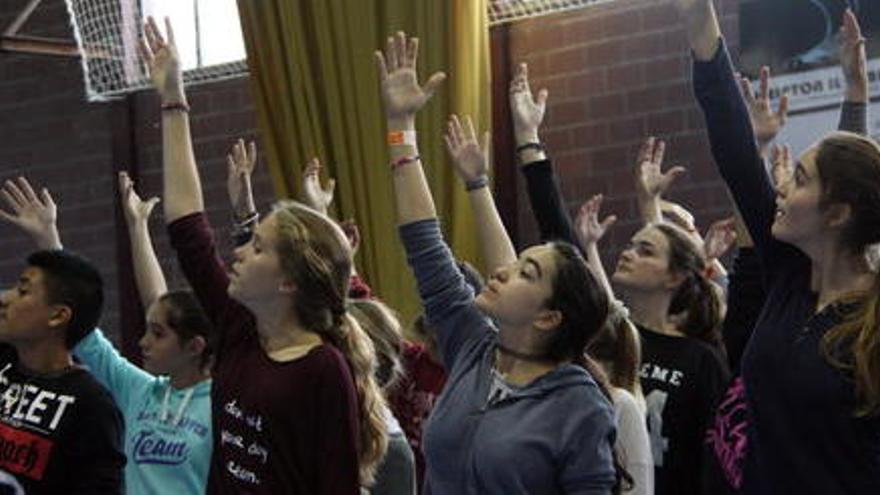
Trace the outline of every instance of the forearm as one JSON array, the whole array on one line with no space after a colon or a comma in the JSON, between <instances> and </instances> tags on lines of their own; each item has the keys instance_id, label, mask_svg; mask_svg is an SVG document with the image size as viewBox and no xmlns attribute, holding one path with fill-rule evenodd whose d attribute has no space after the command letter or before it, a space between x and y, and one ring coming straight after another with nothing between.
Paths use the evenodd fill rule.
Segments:
<instances>
[{"instance_id":1,"label":"forearm","mask_svg":"<svg viewBox=\"0 0 880 495\"><path fill-rule=\"evenodd\" d=\"M687 12L683 13L690 46L696 59L700 61L707 61L712 59L717 50L721 36L721 32L714 6L712 0L699 1L699 4Z\"/></svg>"},{"instance_id":2,"label":"forearm","mask_svg":"<svg viewBox=\"0 0 880 495\"><path fill-rule=\"evenodd\" d=\"M867 107L868 105L866 101L853 101L848 98L842 103L838 127L838 130L847 131L863 135L868 135L868 122Z\"/></svg>"},{"instance_id":3,"label":"forearm","mask_svg":"<svg viewBox=\"0 0 880 495\"><path fill-rule=\"evenodd\" d=\"M662 211L659 196L644 196L637 193L637 201L641 218L645 225L661 222L662 220Z\"/></svg>"},{"instance_id":4,"label":"forearm","mask_svg":"<svg viewBox=\"0 0 880 495\"><path fill-rule=\"evenodd\" d=\"M615 298L613 290L604 268L596 243L588 243L584 248L587 262L593 274L597 279L600 285L606 293L610 300Z\"/></svg>"},{"instance_id":5,"label":"forearm","mask_svg":"<svg viewBox=\"0 0 880 495\"><path fill-rule=\"evenodd\" d=\"M420 159L415 159L406 163L395 166L392 172L393 176L393 185L398 225L404 225L426 219L436 218L436 210L428 183ZM401 159L419 157L419 152L417 144L407 144L391 145L389 149L392 163L400 163ZM389 121L388 130L415 131L414 121L400 122Z\"/></svg>"},{"instance_id":6,"label":"forearm","mask_svg":"<svg viewBox=\"0 0 880 495\"><path fill-rule=\"evenodd\" d=\"M516 261L517 254L499 215L492 195L488 186L469 191L469 196L474 216L477 235L487 273L493 273L497 268L508 265Z\"/></svg>"},{"instance_id":7,"label":"forearm","mask_svg":"<svg viewBox=\"0 0 880 495\"><path fill-rule=\"evenodd\" d=\"M145 310L163 294L167 293L167 283L154 250L148 226L145 221L129 227L129 234L135 279L142 305Z\"/></svg>"},{"instance_id":8,"label":"forearm","mask_svg":"<svg viewBox=\"0 0 880 495\"><path fill-rule=\"evenodd\" d=\"M33 240L38 250L59 250L63 249L59 233L56 226L53 225L50 229L33 236Z\"/></svg>"},{"instance_id":9,"label":"forearm","mask_svg":"<svg viewBox=\"0 0 880 495\"><path fill-rule=\"evenodd\" d=\"M541 160L528 161L521 169L526 181L527 191L532 210L539 227L541 237L543 241L562 240L578 246L577 237L573 227L571 217L565 206L565 202L554 173L552 165L542 152L533 156Z\"/></svg>"},{"instance_id":10,"label":"forearm","mask_svg":"<svg viewBox=\"0 0 880 495\"><path fill-rule=\"evenodd\" d=\"M163 155L164 203L165 222L169 224L186 215L204 210L203 197L194 154L188 112L180 110L163 110L162 115L163 139ZM176 97L168 98L162 103L185 102L185 95L181 94Z\"/></svg>"}]
</instances>

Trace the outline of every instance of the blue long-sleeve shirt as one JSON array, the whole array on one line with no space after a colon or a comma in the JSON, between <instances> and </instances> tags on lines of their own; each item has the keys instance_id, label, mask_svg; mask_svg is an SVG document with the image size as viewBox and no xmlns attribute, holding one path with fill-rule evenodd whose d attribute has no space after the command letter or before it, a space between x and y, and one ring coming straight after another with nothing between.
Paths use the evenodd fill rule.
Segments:
<instances>
[{"instance_id":1,"label":"blue long-sleeve shirt","mask_svg":"<svg viewBox=\"0 0 880 495\"><path fill-rule=\"evenodd\" d=\"M766 282L767 300L743 356L742 373L749 412L747 460L743 474L743 491L747 493L849 494L880 493L880 418L859 418L855 417L856 398L852 379L829 364L821 352L821 337L837 323L850 308L834 304L816 313L817 295L810 290L811 260L795 248L772 238L771 231L775 210L775 194L756 146L746 106L736 82L726 47L722 42L712 61L694 63L693 76L694 89L705 118L714 159L736 202L753 239Z\"/></svg>"},{"instance_id":2,"label":"blue long-sleeve shirt","mask_svg":"<svg viewBox=\"0 0 880 495\"><path fill-rule=\"evenodd\" d=\"M436 494L610 494L615 481L612 453L615 431L612 407L588 372L574 364L563 365L523 387L514 389L508 397L499 401L488 401L498 332L491 321L473 303L473 292L464 280L441 234L438 220L432 219L404 225L399 230L417 280L427 319L436 332L437 340L449 377L427 424L424 437L424 447L427 463L426 492Z\"/></svg>"}]
</instances>

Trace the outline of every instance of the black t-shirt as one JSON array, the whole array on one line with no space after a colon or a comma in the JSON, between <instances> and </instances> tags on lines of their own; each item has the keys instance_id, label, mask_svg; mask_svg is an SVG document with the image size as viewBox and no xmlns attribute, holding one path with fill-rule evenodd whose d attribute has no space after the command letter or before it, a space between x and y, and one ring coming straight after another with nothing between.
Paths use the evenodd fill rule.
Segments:
<instances>
[{"instance_id":1,"label":"black t-shirt","mask_svg":"<svg viewBox=\"0 0 880 495\"><path fill-rule=\"evenodd\" d=\"M655 494L660 495L684 495L699 494L704 452L705 433L715 407L729 380L729 371L725 360L717 350L705 343L691 338L668 336L639 326L642 349L642 362L640 370L640 381L647 403L647 422L655 468Z\"/></svg>"},{"instance_id":2,"label":"black t-shirt","mask_svg":"<svg viewBox=\"0 0 880 495\"><path fill-rule=\"evenodd\" d=\"M122 449L123 425L122 417L111 396L84 368L76 367L50 375L28 372L19 366L15 350L0 344L0 469L14 476L29 495L48 494L122 494L124 490L123 471L126 460Z\"/></svg>"}]
</instances>

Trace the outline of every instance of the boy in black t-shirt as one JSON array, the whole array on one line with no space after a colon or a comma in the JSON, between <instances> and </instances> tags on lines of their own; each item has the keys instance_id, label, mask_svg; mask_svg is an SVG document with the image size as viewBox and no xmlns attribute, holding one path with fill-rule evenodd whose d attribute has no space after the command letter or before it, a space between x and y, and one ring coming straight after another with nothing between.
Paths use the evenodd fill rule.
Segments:
<instances>
[{"instance_id":1,"label":"boy in black t-shirt","mask_svg":"<svg viewBox=\"0 0 880 495\"><path fill-rule=\"evenodd\" d=\"M27 265L14 287L3 292L0 298L0 469L13 475L29 495L48 493L83 494L123 494L123 469L126 460L121 447L123 424L120 413L108 392L83 368L75 365L69 350L97 324L103 301L102 280L96 269L79 257L61 250L35 252L27 260Z\"/></svg>"}]
</instances>

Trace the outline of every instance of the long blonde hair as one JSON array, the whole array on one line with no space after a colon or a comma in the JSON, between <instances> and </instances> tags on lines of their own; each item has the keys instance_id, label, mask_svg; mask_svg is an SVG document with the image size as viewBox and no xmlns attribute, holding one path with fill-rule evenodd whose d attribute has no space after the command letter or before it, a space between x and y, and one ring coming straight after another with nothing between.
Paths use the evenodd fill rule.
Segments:
<instances>
[{"instance_id":1,"label":"long blonde hair","mask_svg":"<svg viewBox=\"0 0 880 495\"><path fill-rule=\"evenodd\" d=\"M377 361L372 342L355 319L347 313L346 302L352 268L352 255L350 245L340 228L328 217L295 201L281 201L275 205L278 233L277 249L282 270L299 289L294 304L294 309L303 326L321 335L344 355L351 368L358 394L360 423L358 444L361 485L366 486L372 483L374 476L387 448L387 434L384 417L385 401L374 377Z\"/></svg>"}]
</instances>

